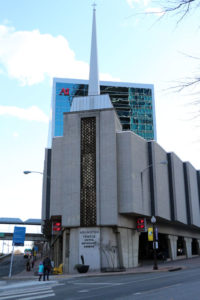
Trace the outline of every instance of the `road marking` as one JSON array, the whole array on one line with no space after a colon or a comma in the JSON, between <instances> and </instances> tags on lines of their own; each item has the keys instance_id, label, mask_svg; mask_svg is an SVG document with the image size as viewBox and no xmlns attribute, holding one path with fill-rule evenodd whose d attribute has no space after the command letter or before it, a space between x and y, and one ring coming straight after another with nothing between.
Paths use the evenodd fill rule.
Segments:
<instances>
[{"instance_id":1,"label":"road marking","mask_svg":"<svg viewBox=\"0 0 200 300\"><path fill-rule=\"evenodd\" d=\"M70 282L76 285L109 285L112 286L121 285L124 283L95 283L91 282L87 283L82 283Z\"/></svg>"},{"instance_id":2,"label":"road marking","mask_svg":"<svg viewBox=\"0 0 200 300\"><path fill-rule=\"evenodd\" d=\"M163 289L167 289L173 287L180 286L183 284L177 283L179 284L174 284L166 286L161 287L159 288L151 289L146 291L142 291L137 293L134 293L134 295L139 294L144 294L158 291Z\"/></svg>"},{"instance_id":3,"label":"road marking","mask_svg":"<svg viewBox=\"0 0 200 300\"><path fill-rule=\"evenodd\" d=\"M90 292L88 291L90 290L81 290L77 292L81 293Z\"/></svg>"},{"instance_id":4,"label":"road marking","mask_svg":"<svg viewBox=\"0 0 200 300\"><path fill-rule=\"evenodd\" d=\"M39 282L38 280L36 281L25 282L21 283L9 284L9 289L12 289L17 288L17 290L21 287L23 288L33 286L37 286L37 288L39 284L40 286L49 285L59 285L58 281L41 281ZM5 289L5 286L1 286L0 289L1 290Z\"/></svg>"},{"instance_id":5,"label":"road marking","mask_svg":"<svg viewBox=\"0 0 200 300\"><path fill-rule=\"evenodd\" d=\"M137 280L133 280L125 282L117 283L107 283L109 282L104 283L100 283L92 282L84 283L80 282L70 281L70 283L74 284L91 285L107 285L109 286L114 285L112 286L119 285L123 285L135 283L140 282L153 280L158 279L171 277L169 278L173 277L171 276L172 274L169 275L163 276L158 276L147 278Z\"/></svg>"},{"instance_id":6,"label":"road marking","mask_svg":"<svg viewBox=\"0 0 200 300\"><path fill-rule=\"evenodd\" d=\"M0 296L0 299L10 299L20 297L21 300L21 297L25 297L30 295L31 296L36 295L43 296L45 295L41 295L41 294L45 294L46 297L47 296L51 293L52 293L52 290L48 290L44 291L34 292L27 291L16 293L13 295L12 294L8 295L4 295ZM37 298L36 297L37 296L34 296L34 298L31 299Z\"/></svg>"},{"instance_id":7,"label":"road marking","mask_svg":"<svg viewBox=\"0 0 200 300\"><path fill-rule=\"evenodd\" d=\"M25 300L32 300L44 298L55 296L55 294L53 293L45 295L41 296L43 295L39 296L34 297L36 296L33 297L25 298L22 299Z\"/></svg>"},{"instance_id":8,"label":"road marking","mask_svg":"<svg viewBox=\"0 0 200 300\"><path fill-rule=\"evenodd\" d=\"M51 291L51 288L49 287L45 288L40 288L36 289L38 288L31 289L33 288L28 289L24 289L20 291L19 289L17 290L6 292L2 293L0 297L1 300L1 296L16 295L16 293L19 294L21 294L29 292L31 293L32 292L47 291L45 292Z\"/></svg>"},{"instance_id":9,"label":"road marking","mask_svg":"<svg viewBox=\"0 0 200 300\"><path fill-rule=\"evenodd\" d=\"M0 296L0 300L13 299L17 299L30 300L46 298L55 296L55 294L52 289L52 287L60 285L64 285L62 284L61 284L56 281L52 282L48 282L47 285L45 282L41 283L37 282L31 282L31 285L27 286L27 284L22 285L20 284L18 289L15 288L18 286L14 285L14 289L13 289L8 292L3 292ZM36 285L37 283L37 287Z\"/></svg>"}]
</instances>

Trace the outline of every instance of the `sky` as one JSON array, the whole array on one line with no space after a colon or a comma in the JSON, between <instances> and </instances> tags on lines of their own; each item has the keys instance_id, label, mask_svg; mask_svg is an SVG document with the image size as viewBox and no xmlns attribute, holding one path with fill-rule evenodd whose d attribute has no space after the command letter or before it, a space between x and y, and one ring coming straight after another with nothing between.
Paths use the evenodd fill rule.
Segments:
<instances>
[{"instance_id":1,"label":"sky","mask_svg":"<svg viewBox=\"0 0 200 300\"><path fill-rule=\"evenodd\" d=\"M52 77L88 79L92 22L92 0L0 0L0 137L1 141L0 154L0 217L17 217L23 220L41 217L42 182L42 174L34 173L27 175L22 174L24 170L43 172L44 150L47 145L48 127L51 106L52 84ZM96 15L99 69L101 80L107 80L149 84L154 84L157 131L157 142L167 151L174 152L184 161L190 161L195 168L200 169L200 141L199 130L200 120L198 116L199 106L193 103L198 99L198 88L193 88L182 93L172 92L171 88L181 81L192 77L198 74L198 60L188 56L199 57L199 39L200 35L198 10L177 25L177 16L162 16L158 0L156 4L149 0L97 0L97 10Z\"/></svg>"}]
</instances>

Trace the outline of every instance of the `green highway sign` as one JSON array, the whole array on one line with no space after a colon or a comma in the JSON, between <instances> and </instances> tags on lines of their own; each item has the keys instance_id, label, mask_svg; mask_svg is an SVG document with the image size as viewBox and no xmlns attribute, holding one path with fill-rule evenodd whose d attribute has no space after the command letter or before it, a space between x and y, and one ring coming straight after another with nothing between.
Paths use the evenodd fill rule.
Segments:
<instances>
[{"instance_id":1,"label":"green highway sign","mask_svg":"<svg viewBox=\"0 0 200 300\"><path fill-rule=\"evenodd\" d=\"M0 237L4 237L6 235L4 233L0 233Z\"/></svg>"}]
</instances>

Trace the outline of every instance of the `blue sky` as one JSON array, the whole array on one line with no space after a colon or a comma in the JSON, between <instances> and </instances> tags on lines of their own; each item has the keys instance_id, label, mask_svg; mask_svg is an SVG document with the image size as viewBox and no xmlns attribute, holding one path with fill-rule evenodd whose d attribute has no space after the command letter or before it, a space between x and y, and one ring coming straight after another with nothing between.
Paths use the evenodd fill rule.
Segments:
<instances>
[{"instance_id":1,"label":"blue sky","mask_svg":"<svg viewBox=\"0 0 200 300\"><path fill-rule=\"evenodd\" d=\"M88 79L92 17L92 1L88 0L17 0L0 0L0 128L1 144L0 167L0 186L1 208L0 217L40 218L42 187L42 175L38 174L23 175L23 170L43 171L44 149L47 145L48 121L51 105L52 77L80 78ZM105 80L117 80L129 82L154 84L155 90L157 129L157 136L159 144L167 151L174 151L183 161L190 161L196 168L200 169L200 159L199 119L194 117L198 107L191 104L196 98L197 89L175 94L165 90L174 85L176 81L193 76L198 72L197 60L189 58L185 55L199 56L199 30L198 11L177 26L175 17L165 16L158 21L161 15L159 6L147 0L97 0L97 33L100 79ZM143 12L158 12L149 14Z\"/></svg>"}]
</instances>

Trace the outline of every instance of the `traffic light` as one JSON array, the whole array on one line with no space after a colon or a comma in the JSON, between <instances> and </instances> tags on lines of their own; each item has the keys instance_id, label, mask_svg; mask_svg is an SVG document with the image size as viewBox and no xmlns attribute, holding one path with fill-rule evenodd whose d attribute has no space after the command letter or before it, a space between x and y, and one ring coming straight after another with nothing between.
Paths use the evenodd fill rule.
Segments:
<instances>
[{"instance_id":1,"label":"traffic light","mask_svg":"<svg viewBox=\"0 0 200 300\"><path fill-rule=\"evenodd\" d=\"M146 218L138 218L137 221L137 230L140 232L146 232L147 231L146 224Z\"/></svg>"},{"instance_id":2,"label":"traffic light","mask_svg":"<svg viewBox=\"0 0 200 300\"><path fill-rule=\"evenodd\" d=\"M60 232L61 230L61 222L59 221L54 221L53 224L53 232Z\"/></svg>"}]
</instances>

